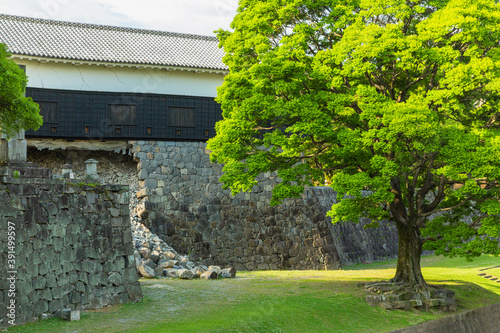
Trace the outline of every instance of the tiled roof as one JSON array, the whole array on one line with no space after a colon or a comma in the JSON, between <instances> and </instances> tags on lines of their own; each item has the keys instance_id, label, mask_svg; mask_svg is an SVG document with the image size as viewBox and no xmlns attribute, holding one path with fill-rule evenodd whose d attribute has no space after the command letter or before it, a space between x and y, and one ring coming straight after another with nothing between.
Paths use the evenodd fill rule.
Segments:
<instances>
[{"instance_id":1,"label":"tiled roof","mask_svg":"<svg viewBox=\"0 0 500 333\"><path fill-rule=\"evenodd\" d=\"M218 48L218 40L214 37L175 33L129 28L67 22L23 17L0 14L0 42L7 45L11 53L18 55L84 61L142 65L150 65L184 67L218 70L228 70L222 61L223 51Z\"/></svg>"}]
</instances>

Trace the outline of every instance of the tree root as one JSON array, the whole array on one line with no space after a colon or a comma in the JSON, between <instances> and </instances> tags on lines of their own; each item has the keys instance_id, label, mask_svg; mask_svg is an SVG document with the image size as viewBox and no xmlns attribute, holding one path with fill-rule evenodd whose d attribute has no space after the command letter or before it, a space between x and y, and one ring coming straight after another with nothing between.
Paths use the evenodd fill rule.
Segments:
<instances>
[{"instance_id":1,"label":"tree root","mask_svg":"<svg viewBox=\"0 0 500 333\"><path fill-rule=\"evenodd\" d=\"M387 309L408 309L415 308L423 310L436 309L447 311L456 311L456 307L455 292L436 286L427 285L423 286L415 283L394 282L388 281L367 282L364 286L366 293L366 300L370 305L380 307Z\"/></svg>"}]
</instances>

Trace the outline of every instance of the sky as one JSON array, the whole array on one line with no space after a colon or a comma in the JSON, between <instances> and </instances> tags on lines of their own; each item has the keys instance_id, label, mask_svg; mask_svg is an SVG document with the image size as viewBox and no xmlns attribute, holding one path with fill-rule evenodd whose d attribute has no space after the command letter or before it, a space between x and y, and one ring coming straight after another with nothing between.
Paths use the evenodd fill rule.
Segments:
<instances>
[{"instance_id":1,"label":"sky","mask_svg":"<svg viewBox=\"0 0 500 333\"><path fill-rule=\"evenodd\" d=\"M215 35L214 31L221 28L228 29L237 8L238 0L82 0L0 0L0 14L6 14L74 22L147 29L174 32L213 36Z\"/></svg>"}]
</instances>

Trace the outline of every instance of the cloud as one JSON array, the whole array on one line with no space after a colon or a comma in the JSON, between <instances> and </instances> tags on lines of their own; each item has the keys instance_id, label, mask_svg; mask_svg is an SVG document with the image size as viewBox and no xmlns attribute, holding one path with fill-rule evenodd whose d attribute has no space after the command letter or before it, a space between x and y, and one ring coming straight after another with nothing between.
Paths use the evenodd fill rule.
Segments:
<instances>
[{"instance_id":1,"label":"cloud","mask_svg":"<svg viewBox=\"0 0 500 333\"><path fill-rule=\"evenodd\" d=\"M183 1L173 0L123 0L119 2L115 0L88 0L84 1L66 0L0 0L1 13L24 16L76 22L141 28L148 29L206 35L214 35L213 31L221 28L228 29L233 16L235 16L238 0L187 0Z\"/></svg>"},{"instance_id":2,"label":"cloud","mask_svg":"<svg viewBox=\"0 0 500 333\"><path fill-rule=\"evenodd\" d=\"M177 32L204 34L212 34L213 31L219 28L228 28L231 20L235 13L237 1L233 0L219 0L215 1L197 0L191 0L182 2L175 0L149 0L145 6L136 0L123 0L118 3L109 1L111 12L132 18L137 26L145 26L147 21L147 28Z\"/></svg>"}]
</instances>

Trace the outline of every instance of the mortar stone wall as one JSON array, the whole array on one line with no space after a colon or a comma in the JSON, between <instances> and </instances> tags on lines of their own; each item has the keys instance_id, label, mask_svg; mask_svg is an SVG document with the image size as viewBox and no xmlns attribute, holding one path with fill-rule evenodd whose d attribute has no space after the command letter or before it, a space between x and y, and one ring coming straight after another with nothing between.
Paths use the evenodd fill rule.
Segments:
<instances>
[{"instance_id":1,"label":"mortar stone wall","mask_svg":"<svg viewBox=\"0 0 500 333\"><path fill-rule=\"evenodd\" d=\"M2 264L0 276L0 326L10 326L8 304L15 298L15 323L20 324L52 316L62 309L94 309L140 299L142 294L135 265L134 253L129 216L129 195L127 186L91 186L75 183L66 183L62 180L15 178L3 177L0 187L0 257ZM15 238L15 267L7 269L6 265L11 248L7 238L9 225L14 226ZM15 285L15 296L10 293L13 281ZM12 275L16 278L9 282L7 278ZM6 273L13 270L18 273Z\"/></svg>"},{"instance_id":2,"label":"mortar stone wall","mask_svg":"<svg viewBox=\"0 0 500 333\"><path fill-rule=\"evenodd\" d=\"M392 258L397 256L397 233L394 226L384 223L377 229L363 229L368 221L363 220L358 223L341 223L333 226L325 214L336 201L336 194L329 188L309 188L301 199L290 199L275 207L269 206L273 184L280 179L270 179L269 175L263 175L261 180L251 193L241 193L233 197L228 190L223 190L218 178L222 175L222 165L210 164L209 153L204 142L187 142L131 141L133 155L138 164L139 185L140 189L137 194L142 206L139 215L142 222L179 252L189 253L192 259L210 265L230 265L240 270L271 269L337 269L343 265Z\"/></svg>"}]
</instances>

